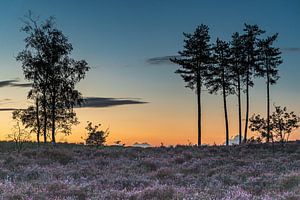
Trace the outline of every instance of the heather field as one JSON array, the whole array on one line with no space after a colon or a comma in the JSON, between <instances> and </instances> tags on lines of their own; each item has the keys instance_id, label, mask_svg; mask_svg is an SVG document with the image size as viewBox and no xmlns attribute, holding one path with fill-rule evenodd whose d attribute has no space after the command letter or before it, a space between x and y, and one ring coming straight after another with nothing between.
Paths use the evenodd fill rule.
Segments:
<instances>
[{"instance_id":1,"label":"heather field","mask_svg":"<svg viewBox=\"0 0 300 200\"><path fill-rule=\"evenodd\" d=\"M300 142L290 143L283 147L277 143L272 151L272 145L253 145L222 147L196 147L190 146L164 147L155 148L109 147L98 148L80 145L62 144L57 144L55 148L51 146L41 146L38 150L35 144L26 144L25 149L19 153L14 150L12 143L2 142L0 146L0 199L69 199L183 199L295 199L300 199Z\"/></svg>"}]
</instances>

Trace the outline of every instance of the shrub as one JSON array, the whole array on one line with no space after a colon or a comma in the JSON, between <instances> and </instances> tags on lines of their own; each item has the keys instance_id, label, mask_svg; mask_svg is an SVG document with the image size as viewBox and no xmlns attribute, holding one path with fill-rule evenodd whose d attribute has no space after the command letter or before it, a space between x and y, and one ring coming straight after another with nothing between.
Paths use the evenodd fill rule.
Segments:
<instances>
[{"instance_id":1,"label":"shrub","mask_svg":"<svg viewBox=\"0 0 300 200\"><path fill-rule=\"evenodd\" d=\"M107 136L109 135L108 128L106 131L100 130L97 129L101 126L101 124L95 125L93 128L92 122L88 122L88 124L85 129L87 130L88 135L86 139L86 144L88 145L103 146L105 144Z\"/></svg>"},{"instance_id":2,"label":"shrub","mask_svg":"<svg viewBox=\"0 0 300 200\"><path fill-rule=\"evenodd\" d=\"M275 106L274 104L275 110L270 116L270 120L269 129L270 135L268 135L268 127L267 120L265 119L259 115L255 115L255 114L249 119L250 123L250 124L249 128L253 131L259 132L260 133L262 138L266 138L266 141L269 141L270 138L273 141L277 140L276 139L281 142L287 142L292 132L298 128L299 128L300 118L292 111L293 112L288 112L286 107L281 108L280 106Z\"/></svg>"},{"instance_id":3,"label":"shrub","mask_svg":"<svg viewBox=\"0 0 300 200\"><path fill-rule=\"evenodd\" d=\"M20 110L15 110L13 113L13 120L15 121L15 125L13 127L12 133L8 134L8 138L12 141L14 142L17 152L21 152L23 150L24 146L25 143L30 141L31 135L30 137L30 132L27 131L22 120L23 115L24 117L24 113L23 111L19 109Z\"/></svg>"}]
</instances>

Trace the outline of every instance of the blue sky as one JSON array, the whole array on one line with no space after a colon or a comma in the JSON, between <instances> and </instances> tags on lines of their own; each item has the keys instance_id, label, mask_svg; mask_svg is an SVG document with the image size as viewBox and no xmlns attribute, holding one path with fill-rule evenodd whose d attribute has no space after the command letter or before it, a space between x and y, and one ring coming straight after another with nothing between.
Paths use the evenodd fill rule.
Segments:
<instances>
[{"instance_id":1,"label":"blue sky","mask_svg":"<svg viewBox=\"0 0 300 200\"><path fill-rule=\"evenodd\" d=\"M169 64L151 65L146 61L150 58L174 55L182 49L183 39L182 32L192 32L196 26L202 23L207 24L210 28L210 33L213 41L218 37L225 40L229 40L232 33L242 31L244 23L257 24L263 29L267 31L267 35L279 32L279 37L276 45L282 49L284 62L280 67L280 74L282 78L272 90L272 101L280 105L285 105L299 113L300 109L299 79L300 69L299 65L300 59L300 28L299 24L300 16L300 1L294 0L258 0L248 1L244 0L212 1L188 0L190 1L168 0L163 1L153 0L149 1L133 0L122 1L118 0L91 0L87 1L81 0L30 0L26 1L18 0L0 1L0 66L2 70L0 74L0 80L23 78L20 63L16 62L14 57L24 48L23 40L25 36L20 30L22 23L21 18L30 10L43 19L53 15L56 19L57 25L69 38L74 48L73 57L86 59L92 68L86 79L78 86L85 96L128 98L139 98L150 103L146 105L131 105L132 109L142 108L137 115L144 115L144 107L150 114L145 120L153 121L154 127L150 134L141 129L135 131L148 136L144 139L159 137L162 124L150 117L161 120L158 113L167 118L174 115L173 110L184 113L175 120L194 119L196 115L194 93L184 88L184 84L180 77L174 73L177 67ZM0 88L0 99L12 98L10 105L2 105L2 107L11 106L23 107L26 103L26 88ZM222 117L215 117L222 114L222 107L217 96L206 95L206 111L213 114L204 114L205 119L209 121L216 120L223 125ZM264 112L264 86L263 81L258 81L252 93L253 103L252 112ZM107 120L106 126L118 126L119 121L109 122L104 116L103 121ZM97 116L110 111L98 109L93 119L98 120ZM232 96L232 118L235 118L235 100ZM126 139L127 133L117 133ZM207 132L214 132L211 128L207 127ZM194 122L185 126L195 126ZM187 129L193 134L194 129ZM82 117L82 121L86 121L86 117ZM7 113L2 116L8 118ZM216 103L218 110L214 109ZM234 132L236 128L233 122ZM193 137L188 140L196 139ZM186 108L187 104L190 108Z\"/></svg>"}]
</instances>

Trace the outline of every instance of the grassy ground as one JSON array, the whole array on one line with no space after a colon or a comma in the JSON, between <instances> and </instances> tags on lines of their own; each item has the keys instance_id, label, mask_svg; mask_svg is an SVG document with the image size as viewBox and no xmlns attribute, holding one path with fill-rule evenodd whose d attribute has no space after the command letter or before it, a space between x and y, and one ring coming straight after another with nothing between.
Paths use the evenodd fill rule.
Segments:
<instances>
[{"instance_id":1,"label":"grassy ground","mask_svg":"<svg viewBox=\"0 0 300 200\"><path fill-rule=\"evenodd\" d=\"M291 143L283 147L276 145L273 152L271 146L259 145L223 147L185 147L181 146L174 148L152 148L148 149L113 147L96 148L78 145L59 144L54 148L50 146L41 146L38 150L35 144L26 144L26 148L19 153L13 150L13 143L1 142L0 147L0 199L71 199L170 199L289 199L300 199L300 143Z\"/></svg>"}]
</instances>

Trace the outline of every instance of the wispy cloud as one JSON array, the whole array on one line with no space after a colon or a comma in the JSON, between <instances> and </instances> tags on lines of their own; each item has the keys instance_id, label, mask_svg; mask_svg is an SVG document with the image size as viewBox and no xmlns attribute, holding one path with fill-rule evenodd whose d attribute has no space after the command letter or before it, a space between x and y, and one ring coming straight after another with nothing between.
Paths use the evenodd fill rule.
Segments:
<instances>
[{"instance_id":1,"label":"wispy cloud","mask_svg":"<svg viewBox=\"0 0 300 200\"><path fill-rule=\"evenodd\" d=\"M142 104L149 103L147 102L139 100L141 99L135 98L113 98L95 97L88 97L84 98L84 104L80 107L98 108L105 107L118 106L123 105Z\"/></svg>"},{"instance_id":2,"label":"wispy cloud","mask_svg":"<svg viewBox=\"0 0 300 200\"><path fill-rule=\"evenodd\" d=\"M10 86L17 87L32 87L32 83L14 83Z\"/></svg>"},{"instance_id":3,"label":"wispy cloud","mask_svg":"<svg viewBox=\"0 0 300 200\"><path fill-rule=\"evenodd\" d=\"M13 103L12 99L7 98L5 99L0 99L0 105L3 105Z\"/></svg>"},{"instance_id":4,"label":"wispy cloud","mask_svg":"<svg viewBox=\"0 0 300 200\"><path fill-rule=\"evenodd\" d=\"M17 79L10 79L12 80L8 80L0 81L0 88L3 87L30 87L33 85L30 83L19 83L19 80Z\"/></svg>"},{"instance_id":5,"label":"wispy cloud","mask_svg":"<svg viewBox=\"0 0 300 200\"><path fill-rule=\"evenodd\" d=\"M156 57L148 58L146 61L147 64L154 65L173 64L175 64L169 60L172 58L180 58L180 56L178 55L168 55L170 56L166 56ZM281 49L281 51L286 52L300 52L300 47L284 47L279 49Z\"/></svg>"},{"instance_id":6,"label":"wispy cloud","mask_svg":"<svg viewBox=\"0 0 300 200\"><path fill-rule=\"evenodd\" d=\"M298 47L289 47L287 48L281 48L282 51L287 52L300 52L300 48Z\"/></svg>"},{"instance_id":7,"label":"wispy cloud","mask_svg":"<svg viewBox=\"0 0 300 200\"><path fill-rule=\"evenodd\" d=\"M0 108L0 112L7 111L13 111L18 109L15 108Z\"/></svg>"},{"instance_id":8,"label":"wispy cloud","mask_svg":"<svg viewBox=\"0 0 300 200\"><path fill-rule=\"evenodd\" d=\"M95 97L88 97L84 98L84 103L80 106L76 106L76 108L100 108L116 106L128 105L139 104L145 104L150 102L147 102L140 100L142 99L136 98L113 98ZM11 111L17 110L19 108L0 108L0 112ZM0 100L0 104L3 104L11 100L12 99L2 99L4 100Z\"/></svg>"},{"instance_id":9,"label":"wispy cloud","mask_svg":"<svg viewBox=\"0 0 300 200\"><path fill-rule=\"evenodd\" d=\"M15 82L18 80L6 80L4 81L0 81L0 87L5 87L10 86Z\"/></svg>"},{"instance_id":10,"label":"wispy cloud","mask_svg":"<svg viewBox=\"0 0 300 200\"><path fill-rule=\"evenodd\" d=\"M6 98L4 99L0 99L0 102L7 102L12 100L13 99Z\"/></svg>"},{"instance_id":11,"label":"wispy cloud","mask_svg":"<svg viewBox=\"0 0 300 200\"><path fill-rule=\"evenodd\" d=\"M173 58L178 58L181 56L177 55L172 55L174 56L169 56L155 57L147 59L146 62L151 65L155 65L170 64L175 64L171 62L170 59Z\"/></svg>"}]
</instances>

